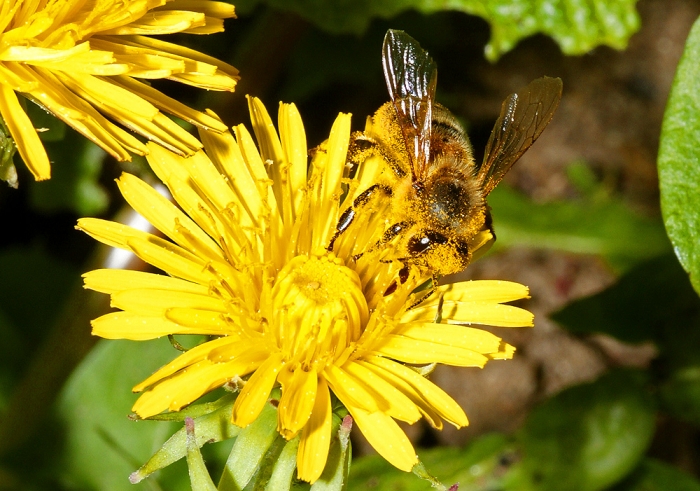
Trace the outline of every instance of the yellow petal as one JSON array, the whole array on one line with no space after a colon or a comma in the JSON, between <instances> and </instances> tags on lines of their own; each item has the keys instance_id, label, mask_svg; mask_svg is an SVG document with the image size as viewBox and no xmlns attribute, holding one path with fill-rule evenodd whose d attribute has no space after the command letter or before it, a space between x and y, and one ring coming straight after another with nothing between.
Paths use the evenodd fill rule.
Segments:
<instances>
[{"instance_id":1,"label":"yellow petal","mask_svg":"<svg viewBox=\"0 0 700 491\"><path fill-rule=\"evenodd\" d=\"M222 314L215 311L187 308L173 307L167 309L164 313L165 318L181 326L186 327L194 334L221 335L230 334L231 327Z\"/></svg>"},{"instance_id":2,"label":"yellow petal","mask_svg":"<svg viewBox=\"0 0 700 491\"><path fill-rule=\"evenodd\" d=\"M157 237L152 236L145 240L137 237L127 239L127 246L131 250L139 257L143 260L174 276L187 280L204 284L207 284L212 278L210 274L206 272L204 263L202 259L171 243Z\"/></svg>"},{"instance_id":3,"label":"yellow petal","mask_svg":"<svg viewBox=\"0 0 700 491\"><path fill-rule=\"evenodd\" d=\"M148 16L141 17L128 24L100 32L105 35L159 35L176 33L187 29L191 26L205 25L205 15L197 12L177 11L169 11L162 10L158 11L151 11Z\"/></svg>"},{"instance_id":4,"label":"yellow petal","mask_svg":"<svg viewBox=\"0 0 700 491\"><path fill-rule=\"evenodd\" d=\"M219 238L224 227L218 222L216 214L192 187L189 181L189 174L186 168L186 159L170 152L154 144L148 143L149 152L147 159L151 167L158 177L168 188L174 198L185 213L189 216L211 237L215 239Z\"/></svg>"},{"instance_id":5,"label":"yellow petal","mask_svg":"<svg viewBox=\"0 0 700 491\"><path fill-rule=\"evenodd\" d=\"M279 220L278 205L274 194L271 190L271 182L267 173L264 163L248 130L243 125L239 125L234 128L238 145L242 156L249 170L249 174L253 177L261 195L265 195L268 209L271 215L271 225L282 225L277 221Z\"/></svg>"},{"instance_id":6,"label":"yellow petal","mask_svg":"<svg viewBox=\"0 0 700 491\"><path fill-rule=\"evenodd\" d=\"M469 349L426 341L422 341L398 335L389 335L383 337L375 351L380 354L406 363L419 364L441 363L455 366L474 367L483 367L490 358Z\"/></svg>"},{"instance_id":7,"label":"yellow petal","mask_svg":"<svg viewBox=\"0 0 700 491\"><path fill-rule=\"evenodd\" d=\"M412 386L404 380L389 372L365 361L357 360L356 362L371 371L401 392L415 405L426 420L432 427L441 430L443 426L441 417L428 401Z\"/></svg>"},{"instance_id":8,"label":"yellow petal","mask_svg":"<svg viewBox=\"0 0 700 491\"><path fill-rule=\"evenodd\" d=\"M499 351L501 344L501 339L497 336L489 332L482 329L443 324L427 323L412 323L401 327L397 334L420 341L458 347L484 354L494 353Z\"/></svg>"},{"instance_id":9,"label":"yellow petal","mask_svg":"<svg viewBox=\"0 0 700 491\"><path fill-rule=\"evenodd\" d=\"M352 404L358 408L362 408L368 411L376 411L380 410L376 400L373 394L367 391L365 387L347 374L343 369L334 365L329 365L324 372L324 375L333 392L345 405Z\"/></svg>"},{"instance_id":10,"label":"yellow petal","mask_svg":"<svg viewBox=\"0 0 700 491\"><path fill-rule=\"evenodd\" d=\"M124 290L135 289L153 289L194 293L204 295L209 294L209 288L203 285L159 274L148 273L139 271L108 269L98 269L83 274L85 288L87 288L104 293L112 293Z\"/></svg>"},{"instance_id":11,"label":"yellow petal","mask_svg":"<svg viewBox=\"0 0 700 491\"><path fill-rule=\"evenodd\" d=\"M74 92L80 95L88 95L92 98L98 99L100 103L104 107L126 107L130 113L136 116L152 120L158 112L157 108L137 95L113 84L108 79L104 79L87 74L77 73L64 73L59 77L63 81L69 83Z\"/></svg>"},{"instance_id":12,"label":"yellow petal","mask_svg":"<svg viewBox=\"0 0 700 491\"><path fill-rule=\"evenodd\" d=\"M130 249L127 243L130 238L140 238L144 240L156 237L152 235L132 227L118 223L96 218L83 218L78 220L76 229L83 231L93 238L109 246L124 249Z\"/></svg>"},{"instance_id":13,"label":"yellow petal","mask_svg":"<svg viewBox=\"0 0 700 491\"><path fill-rule=\"evenodd\" d=\"M292 210L287 186L289 169L282 148L280 141L271 119L265 107L258 98L248 96L249 111L253 128L260 151L260 156L267 167L269 176L272 181L272 188L276 201L281 208L281 214L286 224L291 225Z\"/></svg>"},{"instance_id":14,"label":"yellow petal","mask_svg":"<svg viewBox=\"0 0 700 491\"><path fill-rule=\"evenodd\" d=\"M497 360L503 360L512 359L516 349L515 347L506 343L503 343L498 352L494 353L490 353L488 356L492 359Z\"/></svg>"},{"instance_id":15,"label":"yellow petal","mask_svg":"<svg viewBox=\"0 0 700 491\"><path fill-rule=\"evenodd\" d=\"M335 229L338 218L338 205L342 192L340 185L349 144L351 115L341 113L336 119L331 130L330 136L325 148L325 152L319 150L312 162L315 172L321 172L323 176L319 189L314 189L312 199L312 208L311 212L313 217L322 217L323 219L315 218L313 222L312 241L311 245L312 251L325 249Z\"/></svg>"},{"instance_id":16,"label":"yellow petal","mask_svg":"<svg viewBox=\"0 0 700 491\"><path fill-rule=\"evenodd\" d=\"M260 227L259 219L262 212L262 200L254 179L250 173L241 153L238 145L229 131L218 135L210 132L200 131L199 135L207 149L207 153L236 195L236 202L240 204L243 213L240 213L240 222L243 227Z\"/></svg>"},{"instance_id":17,"label":"yellow petal","mask_svg":"<svg viewBox=\"0 0 700 491\"><path fill-rule=\"evenodd\" d=\"M236 362L213 364L206 359L191 365L177 373L171 378L160 383L150 390L146 392L137 400L132 409L135 413L144 418L157 414L166 409L177 411L208 392L219 387L236 375Z\"/></svg>"},{"instance_id":18,"label":"yellow petal","mask_svg":"<svg viewBox=\"0 0 700 491\"><path fill-rule=\"evenodd\" d=\"M374 394L375 399L382 401L384 407L380 409L391 417L411 424L419 420L421 415L416 406L408 397L391 384L388 383L373 372L361 364L351 361L342 366L347 374L366 385Z\"/></svg>"},{"instance_id":19,"label":"yellow petal","mask_svg":"<svg viewBox=\"0 0 700 491\"><path fill-rule=\"evenodd\" d=\"M234 6L224 2L216 1L209 1L203 2L200 0L176 0L167 3L168 10L182 10L200 12L205 14L209 17L224 19L235 17L235 13Z\"/></svg>"},{"instance_id":20,"label":"yellow petal","mask_svg":"<svg viewBox=\"0 0 700 491\"><path fill-rule=\"evenodd\" d=\"M317 372L313 369L307 371L300 367L298 367L289 378L289 383L282 385L282 395L278 407L279 430L281 435L288 440L294 437L298 432L308 421L315 403L318 381Z\"/></svg>"},{"instance_id":21,"label":"yellow petal","mask_svg":"<svg viewBox=\"0 0 700 491\"><path fill-rule=\"evenodd\" d=\"M216 67L222 72L227 75L228 80L225 86L209 87L215 90L233 90L236 82L239 78L237 69L213 57L209 56L190 48L158 39L144 36L120 36L120 41L128 40L129 42L148 47L186 59L193 60Z\"/></svg>"},{"instance_id":22,"label":"yellow petal","mask_svg":"<svg viewBox=\"0 0 700 491\"><path fill-rule=\"evenodd\" d=\"M185 352L157 371L142 382L133 387L132 392L140 392L162 379L166 378L186 367L206 359L212 350L234 344L240 339L236 337L223 337L203 343Z\"/></svg>"},{"instance_id":23,"label":"yellow petal","mask_svg":"<svg viewBox=\"0 0 700 491\"><path fill-rule=\"evenodd\" d=\"M478 280L476 281L468 281L451 284L443 287L438 288L436 294L413 310L419 311L431 309L440 302L440 296L442 295L443 301L452 302L472 302L495 303L503 303L521 299L529 298L529 291L528 287L514 282L498 280Z\"/></svg>"},{"instance_id":24,"label":"yellow petal","mask_svg":"<svg viewBox=\"0 0 700 491\"><path fill-rule=\"evenodd\" d=\"M161 110L180 118L207 131L222 132L227 130L226 126L219 120L207 114L195 110L143 83L129 76L121 76L112 78L113 83L119 85L143 98L157 107Z\"/></svg>"},{"instance_id":25,"label":"yellow petal","mask_svg":"<svg viewBox=\"0 0 700 491\"><path fill-rule=\"evenodd\" d=\"M171 334L179 334L190 333L190 329L173 323L161 316L147 316L134 314L126 312L112 312L91 321L92 329L92 334L107 339L117 339L142 340L154 339Z\"/></svg>"},{"instance_id":26,"label":"yellow petal","mask_svg":"<svg viewBox=\"0 0 700 491\"><path fill-rule=\"evenodd\" d=\"M501 327L532 327L534 324L534 315L529 311L509 305L469 303L457 303L444 306L443 311L443 315L449 324L480 324Z\"/></svg>"},{"instance_id":27,"label":"yellow petal","mask_svg":"<svg viewBox=\"0 0 700 491\"><path fill-rule=\"evenodd\" d=\"M279 130L281 142L286 159L290 163L289 178L290 194L293 199L293 204L294 216L298 214L303 196L302 191L306 185L308 160L308 154L306 137L304 127L298 110L294 104L286 104L280 103L278 118L279 122Z\"/></svg>"},{"instance_id":28,"label":"yellow petal","mask_svg":"<svg viewBox=\"0 0 700 491\"><path fill-rule=\"evenodd\" d=\"M154 189L138 178L128 173L124 173L117 181L120 191L129 204L155 227L177 243L191 252L222 261L226 260L219 247L208 235L184 213Z\"/></svg>"},{"instance_id":29,"label":"yellow petal","mask_svg":"<svg viewBox=\"0 0 700 491\"><path fill-rule=\"evenodd\" d=\"M330 393L325 380L321 376L318 380L318 385L312 413L308 422L303 429L297 455L298 478L311 483L315 482L321 475L325 466L330 446L332 415Z\"/></svg>"},{"instance_id":30,"label":"yellow petal","mask_svg":"<svg viewBox=\"0 0 700 491\"><path fill-rule=\"evenodd\" d=\"M349 406L349 410L359 428L368 441L376 451L390 463L401 470L409 472L418 461L417 456L413 447L405 434L392 418L381 412L369 413L361 409Z\"/></svg>"},{"instance_id":31,"label":"yellow petal","mask_svg":"<svg viewBox=\"0 0 700 491\"><path fill-rule=\"evenodd\" d=\"M217 347L213 347L206 357L211 361L218 363L231 361L237 358L244 358L251 361L260 360L261 363L270 353L269 348L260 337L252 336L241 336L233 335L228 337L233 341Z\"/></svg>"},{"instance_id":32,"label":"yellow petal","mask_svg":"<svg viewBox=\"0 0 700 491\"><path fill-rule=\"evenodd\" d=\"M258 98L247 96L251 122L260 151L260 155L264 162L270 161L273 165L272 169L284 162L284 157L280 141L271 119L265 107ZM277 182L279 179L279 175L273 174L271 178Z\"/></svg>"},{"instance_id":33,"label":"yellow petal","mask_svg":"<svg viewBox=\"0 0 700 491\"><path fill-rule=\"evenodd\" d=\"M22 158L37 181L49 179L51 175L49 160L42 143L31 122L21 106L13 90L3 84L0 84L0 114L3 118Z\"/></svg>"},{"instance_id":34,"label":"yellow petal","mask_svg":"<svg viewBox=\"0 0 700 491\"><path fill-rule=\"evenodd\" d=\"M205 310L223 313L227 311L225 302L221 298L210 295L202 295L188 292L151 289L131 289L113 293L111 297L113 307L143 315L162 315L166 309L174 307L181 308Z\"/></svg>"},{"instance_id":35,"label":"yellow petal","mask_svg":"<svg viewBox=\"0 0 700 491\"><path fill-rule=\"evenodd\" d=\"M268 398L279 372L283 367L283 357L281 353L274 353L269 356L252 375L243 388L234 405L232 417L232 423L241 427L246 427L256 419L262 409Z\"/></svg>"},{"instance_id":36,"label":"yellow petal","mask_svg":"<svg viewBox=\"0 0 700 491\"><path fill-rule=\"evenodd\" d=\"M14 64L12 69L21 73L28 79L36 79L38 89L30 91L31 98L39 103L61 120L75 129L119 160L130 160L128 150L142 155L146 153L145 146L136 138L110 122L87 102L67 89L53 72L37 68L31 71L19 64Z\"/></svg>"},{"instance_id":37,"label":"yellow petal","mask_svg":"<svg viewBox=\"0 0 700 491\"><path fill-rule=\"evenodd\" d=\"M417 391L426 401L430 401L431 406L436 410L441 417L450 422L457 427L466 426L468 422L467 418L463 411L453 399L440 388L410 368L402 364L377 356L367 357L367 362L403 380Z\"/></svg>"},{"instance_id":38,"label":"yellow petal","mask_svg":"<svg viewBox=\"0 0 700 491\"><path fill-rule=\"evenodd\" d=\"M7 46L2 52L2 62L11 61L25 63L43 62L50 61L63 61L82 53L86 53L90 51L90 43L84 42L67 49L58 49L46 48L35 46ZM105 62L111 61L108 53L104 53L109 57Z\"/></svg>"},{"instance_id":39,"label":"yellow petal","mask_svg":"<svg viewBox=\"0 0 700 491\"><path fill-rule=\"evenodd\" d=\"M232 380L245 375L249 373L260 365L260 361L243 356L230 362L213 364L208 360L199 361L186 367L169 378L160 382L150 390L146 392L136 401L133 410L143 418L160 412L167 408L172 411L176 411L200 397L207 392L215 389Z\"/></svg>"}]
</instances>

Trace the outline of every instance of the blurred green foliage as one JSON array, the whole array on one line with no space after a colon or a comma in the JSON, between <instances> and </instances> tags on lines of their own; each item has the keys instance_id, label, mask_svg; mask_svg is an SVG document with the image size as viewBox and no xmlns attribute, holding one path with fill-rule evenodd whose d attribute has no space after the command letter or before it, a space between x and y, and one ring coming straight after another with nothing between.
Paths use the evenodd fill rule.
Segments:
<instances>
[{"instance_id":1,"label":"blurred green foliage","mask_svg":"<svg viewBox=\"0 0 700 491\"><path fill-rule=\"evenodd\" d=\"M492 62L514 47L519 40L537 33L542 33L552 36L558 43L564 53L571 55L584 53L599 45L606 45L620 49L625 47L630 36L639 28L640 20L635 8L636 0L579 2L574 0L549 0L534 2L527 0L453 0L446 2L437 2L429 0L353 1L327 2L316 0L243 0L235 4L245 11L260 3L265 3L279 9L289 10L312 22L321 28L336 33L352 33L359 34L365 31L373 18L391 18L402 12L413 9L427 15L437 11L452 10L478 16L489 22L492 31L491 38L485 49L485 55Z\"/></svg>"},{"instance_id":2,"label":"blurred green foliage","mask_svg":"<svg viewBox=\"0 0 700 491\"><path fill-rule=\"evenodd\" d=\"M592 491L604 489L620 480L640 463L653 435L655 414L654 402L647 388L644 373L629 371L615 371L592 383L565 390L533 411L522 429L512 437L496 434L485 435L463 449L441 448L419 452L423 462L447 485L458 483L460 491L493 490L551 490ZM426 485L394 469L381 458L374 456L353 462L349 490L371 489L414 490L426 489Z\"/></svg>"},{"instance_id":3,"label":"blurred green foliage","mask_svg":"<svg viewBox=\"0 0 700 491\"><path fill-rule=\"evenodd\" d=\"M593 254L601 256L617 271L623 271L643 260L657 256L671 250L661 221L649 218L633 211L622 199L607 192L600 184L590 181L588 187L584 189L581 173L587 180L592 178L590 169L580 162L572 165L570 174L579 174L574 178L583 197L577 200L537 203L505 185L499 186L488 196L497 236L496 248L519 246L546 248L580 254Z\"/></svg>"}]
</instances>

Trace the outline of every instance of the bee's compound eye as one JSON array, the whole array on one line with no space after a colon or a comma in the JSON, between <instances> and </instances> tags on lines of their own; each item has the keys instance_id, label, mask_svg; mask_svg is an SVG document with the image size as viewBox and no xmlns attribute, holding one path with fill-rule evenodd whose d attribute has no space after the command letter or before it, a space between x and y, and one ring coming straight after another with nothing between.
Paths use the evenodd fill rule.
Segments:
<instances>
[{"instance_id":1,"label":"bee's compound eye","mask_svg":"<svg viewBox=\"0 0 700 491\"><path fill-rule=\"evenodd\" d=\"M445 236L437 232L431 231L427 231L424 235L412 237L409 241L408 246L409 251L414 254L419 254L427 250L433 245L446 243L448 240Z\"/></svg>"},{"instance_id":2,"label":"bee's compound eye","mask_svg":"<svg viewBox=\"0 0 700 491\"><path fill-rule=\"evenodd\" d=\"M391 226L389 230L392 235L396 235L400 233L404 228L405 225L402 221Z\"/></svg>"},{"instance_id":3,"label":"bee's compound eye","mask_svg":"<svg viewBox=\"0 0 700 491\"><path fill-rule=\"evenodd\" d=\"M361 151L367 150L373 147L375 144L374 142L363 138L355 138L354 143L357 149Z\"/></svg>"}]
</instances>

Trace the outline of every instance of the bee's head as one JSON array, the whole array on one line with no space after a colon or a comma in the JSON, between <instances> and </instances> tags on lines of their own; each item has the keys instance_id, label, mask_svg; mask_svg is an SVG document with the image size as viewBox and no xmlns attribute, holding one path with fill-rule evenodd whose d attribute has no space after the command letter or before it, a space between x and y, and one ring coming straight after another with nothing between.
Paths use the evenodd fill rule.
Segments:
<instances>
[{"instance_id":1,"label":"bee's head","mask_svg":"<svg viewBox=\"0 0 700 491\"><path fill-rule=\"evenodd\" d=\"M439 232L432 230L420 230L409 238L406 245L407 251L416 264L429 268L439 275L449 274L461 271L466 268L469 263L471 255L467 241L457 237L448 237Z\"/></svg>"}]
</instances>

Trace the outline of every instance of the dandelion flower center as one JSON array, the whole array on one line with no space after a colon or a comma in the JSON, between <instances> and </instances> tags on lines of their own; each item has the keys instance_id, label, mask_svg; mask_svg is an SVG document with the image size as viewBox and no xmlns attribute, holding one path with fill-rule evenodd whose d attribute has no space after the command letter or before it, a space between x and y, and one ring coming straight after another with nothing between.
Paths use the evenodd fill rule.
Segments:
<instances>
[{"instance_id":1,"label":"dandelion flower center","mask_svg":"<svg viewBox=\"0 0 700 491\"><path fill-rule=\"evenodd\" d=\"M368 317L368 308L357 273L344 265L342 260L331 254L319 256L300 255L294 258L281 270L272 292L272 323L278 345L289 368L293 370L300 366L305 369L321 370L329 363L333 363L351 343L357 340Z\"/></svg>"}]
</instances>

